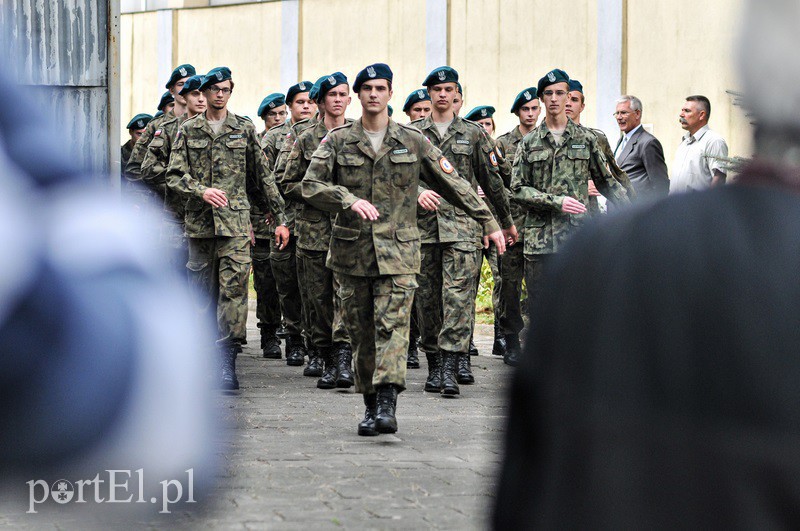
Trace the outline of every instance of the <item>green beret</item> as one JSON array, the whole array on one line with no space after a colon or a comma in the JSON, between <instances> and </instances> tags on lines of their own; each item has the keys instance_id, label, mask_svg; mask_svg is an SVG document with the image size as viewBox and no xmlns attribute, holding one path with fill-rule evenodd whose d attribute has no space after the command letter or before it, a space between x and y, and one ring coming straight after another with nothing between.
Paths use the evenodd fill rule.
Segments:
<instances>
[{"instance_id":1,"label":"green beret","mask_svg":"<svg viewBox=\"0 0 800 531\"><path fill-rule=\"evenodd\" d=\"M430 96L426 89L417 89L410 94L405 101L402 111L406 113L409 112L410 108L415 104L422 101L431 101Z\"/></svg>"},{"instance_id":2,"label":"green beret","mask_svg":"<svg viewBox=\"0 0 800 531\"><path fill-rule=\"evenodd\" d=\"M165 114L164 113L162 110L158 110L153 117L153 119L157 118Z\"/></svg>"},{"instance_id":3,"label":"green beret","mask_svg":"<svg viewBox=\"0 0 800 531\"><path fill-rule=\"evenodd\" d=\"M308 94L310 99L315 102L318 102L319 92L321 84L327 76L322 76L312 85L311 89Z\"/></svg>"},{"instance_id":4,"label":"green beret","mask_svg":"<svg viewBox=\"0 0 800 531\"><path fill-rule=\"evenodd\" d=\"M388 116L391 117L393 114L393 109L391 105L387 105L388 112Z\"/></svg>"},{"instance_id":5,"label":"green beret","mask_svg":"<svg viewBox=\"0 0 800 531\"><path fill-rule=\"evenodd\" d=\"M169 89L180 79L190 77L196 74L195 68L190 64L182 64L174 69L165 87L165 88Z\"/></svg>"},{"instance_id":6,"label":"green beret","mask_svg":"<svg viewBox=\"0 0 800 531\"><path fill-rule=\"evenodd\" d=\"M569 90L570 92L575 91L577 91L583 94L583 87L580 81L574 79L570 79L568 83L569 83Z\"/></svg>"},{"instance_id":7,"label":"green beret","mask_svg":"<svg viewBox=\"0 0 800 531\"><path fill-rule=\"evenodd\" d=\"M184 95L196 90L200 90L200 88L203 84L205 80L204 76L200 75L196 75L189 78L185 83L179 94Z\"/></svg>"},{"instance_id":8,"label":"green beret","mask_svg":"<svg viewBox=\"0 0 800 531\"><path fill-rule=\"evenodd\" d=\"M457 92L463 96L463 89L461 84L459 83L461 82L457 82Z\"/></svg>"},{"instance_id":9,"label":"green beret","mask_svg":"<svg viewBox=\"0 0 800 531\"><path fill-rule=\"evenodd\" d=\"M422 84L423 86L428 87L445 83L458 83L459 78L457 71L448 66L442 66L432 71L426 78Z\"/></svg>"},{"instance_id":10,"label":"green beret","mask_svg":"<svg viewBox=\"0 0 800 531\"><path fill-rule=\"evenodd\" d=\"M556 83L569 83L569 77L565 71L560 69L553 69L538 81L537 90L538 95L541 97L545 88Z\"/></svg>"},{"instance_id":11,"label":"green beret","mask_svg":"<svg viewBox=\"0 0 800 531\"><path fill-rule=\"evenodd\" d=\"M387 64L381 63L375 63L365 68L358 73L353 84L353 90L357 93L360 89L363 82L375 79L385 79L391 83L393 79L393 72Z\"/></svg>"},{"instance_id":12,"label":"green beret","mask_svg":"<svg viewBox=\"0 0 800 531\"><path fill-rule=\"evenodd\" d=\"M535 87L529 87L520 92L516 97L512 105L510 112L515 113L524 105L529 102L533 100L537 97L537 91Z\"/></svg>"},{"instance_id":13,"label":"green beret","mask_svg":"<svg viewBox=\"0 0 800 531\"><path fill-rule=\"evenodd\" d=\"M286 103L291 104L294 100L297 95L301 93L305 93L310 91L312 87L312 83L309 81L302 81L288 88L285 99Z\"/></svg>"},{"instance_id":14,"label":"green beret","mask_svg":"<svg viewBox=\"0 0 800 531\"><path fill-rule=\"evenodd\" d=\"M158 105L157 110L163 111L164 107L169 104L174 102L174 97L170 91L166 91L162 96L160 100Z\"/></svg>"},{"instance_id":15,"label":"green beret","mask_svg":"<svg viewBox=\"0 0 800 531\"><path fill-rule=\"evenodd\" d=\"M322 100L330 90L338 86L348 84L348 79L342 72L336 72L328 76L323 77L320 82L317 97L317 101Z\"/></svg>"},{"instance_id":16,"label":"green beret","mask_svg":"<svg viewBox=\"0 0 800 531\"><path fill-rule=\"evenodd\" d=\"M232 79L232 74L230 68L222 66L224 67L218 67L211 70L206 75L202 84L200 85L199 90L204 90L217 83Z\"/></svg>"},{"instance_id":17,"label":"green beret","mask_svg":"<svg viewBox=\"0 0 800 531\"><path fill-rule=\"evenodd\" d=\"M258 116L263 118L266 113L271 110L278 107L285 105L285 96L281 93L272 93L265 97L262 101L258 109Z\"/></svg>"},{"instance_id":18,"label":"green beret","mask_svg":"<svg viewBox=\"0 0 800 531\"><path fill-rule=\"evenodd\" d=\"M495 108L491 106L479 106L472 109L465 117L465 119L474 121L492 117L495 112Z\"/></svg>"},{"instance_id":19,"label":"green beret","mask_svg":"<svg viewBox=\"0 0 800 531\"><path fill-rule=\"evenodd\" d=\"M147 125L153 118L150 114L141 113L133 117L128 123L126 128L129 130L133 130L144 129Z\"/></svg>"}]
</instances>

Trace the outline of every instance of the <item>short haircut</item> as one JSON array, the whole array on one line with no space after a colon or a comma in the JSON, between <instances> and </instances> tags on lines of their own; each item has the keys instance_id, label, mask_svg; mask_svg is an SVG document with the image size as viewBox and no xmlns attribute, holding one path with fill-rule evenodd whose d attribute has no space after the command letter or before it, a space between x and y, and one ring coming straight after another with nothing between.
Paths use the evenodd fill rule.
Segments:
<instances>
[{"instance_id":1,"label":"short haircut","mask_svg":"<svg viewBox=\"0 0 800 531\"><path fill-rule=\"evenodd\" d=\"M378 79L382 79L386 81L388 85L388 90L391 91L392 91L392 81L384 78L376 78ZM374 81L371 79L367 80L363 81L365 82L370 81ZM356 93L360 92L361 88L362 87L359 87L359 91Z\"/></svg>"},{"instance_id":2,"label":"short haircut","mask_svg":"<svg viewBox=\"0 0 800 531\"><path fill-rule=\"evenodd\" d=\"M642 111L643 109L642 103L640 99L635 96L631 95L623 95L615 102L618 104L629 102L631 110L636 111Z\"/></svg>"},{"instance_id":3,"label":"short haircut","mask_svg":"<svg viewBox=\"0 0 800 531\"><path fill-rule=\"evenodd\" d=\"M697 102L706 113L706 120L710 120L711 108L710 100L706 97L702 95L693 95L686 98L686 102L687 101Z\"/></svg>"}]
</instances>

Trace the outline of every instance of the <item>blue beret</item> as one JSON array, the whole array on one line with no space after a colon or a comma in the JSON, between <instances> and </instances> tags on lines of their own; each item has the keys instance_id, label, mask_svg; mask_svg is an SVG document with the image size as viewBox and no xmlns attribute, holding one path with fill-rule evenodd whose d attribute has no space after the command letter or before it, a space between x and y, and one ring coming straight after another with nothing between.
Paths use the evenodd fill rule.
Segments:
<instances>
[{"instance_id":1,"label":"blue beret","mask_svg":"<svg viewBox=\"0 0 800 531\"><path fill-rule=\"evenodd\" d=\"M569 83L569 77L565 71L560 69L553 69L538 81L537 92L540 97L546 87L558 83Z\"/></svg>"},{"instance_id":2,"label":"blue beret","mask_svg":"<svg viewBox=\"0 0 800 531\"><path fill-rule=\"evenodd\" d=\"M327 76L322 76L313 84L311 89L309 92L309 98L313 101L317 102L318 101L320 86Z\"/></svg>"},{"instance_id":3,"label":"blue beret","mask_svg":"<svg viewBox=\"0 0 800 531\"><path fill-rule=\"evenodd\" d=\"M184 64L175 68L170 76L169 80L165 86L165 88L169 89L180 79L190 77L195 75L196 71L194 67L190 64Z\"/></svg>"},{"instance_id":4,"label":"blue beret","mask_svg":"<svg viewBox=\"0 0 800 531\"><path fill-rule=\"evenodd\" d=\"M348 84L347 76L340 72L336 72L328 76L325 76L320 83L317 97L317 101L323 99L328 92L335 87Z\"/></svg>"},{"instance_id":5,"label":"blue beret","mask_svg":"<svg viewBox=\"0 0 800 531\"><path fill-rule=\"evenodd\" d=\"M205 83L205 77L201 75L194 75L187 80L179 93L180 95L184 95L196 90L200 90L200 87Z\"/></svg>"},{"instance_id":6,"label":"blue beret","mask_svg":"<svg viewBox=\"0 0 800 531\"><path fill-rule=\"evenodd\" d=\"M461 84L459 83L461 82L457 82L457 89L458 93L462 95L463 97L463 89Z\"/></svg>"},{"instance_id":7,"label":"blue beret","mask_svg":"<svg viewBox=\"0 0 800 531\"><path fill-rule=\"evenodd\" d=\"M402 110L407 113L413 105L419 102L424 101L430 101L431 99L429 93L424 89L419 89L414 91L408 96L406 100Z\"/></svg>"},{"instance_id":8,"label":"blue beret","mask_svg":"<svg viewBox=\"0 0 800 531\"><path fill-rule=\"evenodd\" d=\"M510 112L513 113L517 112L522 106L529 102L533 100L537 97L537 91L535 87L529 87L520 92L516 97L512 105Z\"/></svg>"},{"instance_id":9,"label":"blue beret","mask_svg":"<svg viewBox=\"0 0 800 531\"><path fill-rule=\"evenodd\" d=\"M286 103L291 104L296 96L301 93L309 92L312 87L312 83L309 81L302 81L288 88L285 99Z\"/></svg>"},{"instance_id":10,"label":"blue beret","mask_svg":"<svg viewBox=\"0 0 800 531\"><path fill-rule=\"evenodd\" d=\"M487 118L491 118L495 112L495 108L491 106L477 106L470 111L465 117L465 119L470 120L479 120Z\"/></svg>"},{"instance_id":11,"label":"blue beret","mask_svg":"<svg viewBox=\"0 0 800 531\"><path fill-rule=\"evenodd\" d=\"M285 96L281 93L271 93L263 99L258 109L258 116L263 118L263 117L268 111L281 106L285 105Z\"/></svg>"},{"instance_id":12,"label":"blue beret","mask_svg":"<svg viewBox=\"0 0 800 531\"><path fill-rule=\"evenodd\" d=\"M381 63L375 63L365 68L358 73L353 84L353 90L357 93L360 89L363 82L375 79L385 79L391 83L393 79L393 72L387 64Z\"/></svg>"},{"instance_id":13,"label":"blue beret","mask_svg":"<svg viewBox=\"0 0 800 531\"><path fill-rule=\"evenodd\" d=\"M448 66L443 66L433 70L427 77L421 85L428 87L439 84L452 82L453 83L458 83L459 78L457 72L452 68Z\"/></svg>"},{"instance_id":14,"label":"blue beret","mask_svg":"<svg viewBox=\"0 0 800 531\"><path fill-rule=\"evenodd\" d=\"M387 105L388 111L388 115L390 118L393 114L393 109L391 105Z\"/></svg>"},{"instance_id":15,"label":"blue beret","mask_svg":"<svg viewBox=\"0 0 800 531\"><path fill-rule=\"evenodd\" d=\"M174 97L170 91L166 91L162 96L156 110L163 111L164 107L169 104L174 102Z\"/></svg>"},{"instance_id":16,"label":"blue beret","mask_svg":"<svg viewBox=\"0 0 800 531\"><path fill-rule=\"evenodd\" d=\"M568 83L569 83L569 90L570 92L575 91L577 91L583 94L583 87L580 81L574 79L570 79Z\"/></svg>"},{"instance_id":17,"label":"blue beret","mask_svg":"<svg viewBox=\"0 0 800 531\"><path fill-rule=\"evenodd\" d=\"M129 130L134 129L144 129L153 118L150 114L141 113L143 114L138 114L131 119L126 128Z\"/></svg>"},{"instance_id":18,"label":"blue beret","mask_svg":"<svg viewBox=\"0 0 800 531\"><path fill-rule=\"evenodd\" d=\"M202 84L200 85L199 90L204 90L217 83L232 79L232 71L227 67L217 67L209 71L206 75Z\"/></svg>"},{"instance_id":19,"label":"blue beret","mask_svg":"<svg viewBox=\"0 0 800 531\"><path fill-rule=\"evenodd\" d=\"M158 118L160 116L164 115L164 112L162 110L158 110L153 117L153 119Z\"/></svg>"}]
</instances>

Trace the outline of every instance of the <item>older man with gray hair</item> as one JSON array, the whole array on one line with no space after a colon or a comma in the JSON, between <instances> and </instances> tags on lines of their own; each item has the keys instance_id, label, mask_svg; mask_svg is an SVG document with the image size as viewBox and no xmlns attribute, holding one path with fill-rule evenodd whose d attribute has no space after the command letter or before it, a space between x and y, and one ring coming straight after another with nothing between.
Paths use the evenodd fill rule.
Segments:
<instances>
[{"instance_id":1,"label":"older man with gray hair","mask_svg":"<svg viewBox=\"0 0 800 531\"><path fill-rule=\"evenodd\" d=\"M637 198L641 201L652 201L666 196L669 189L669 179L662 146L658 140L641 126L642 112L642 101L635 96L623 95L617 101L616 111L614 115L622 134L614 152L614 155L619 167L628 175L630 181L637 193Z\"/></svg>"}]
</instances>

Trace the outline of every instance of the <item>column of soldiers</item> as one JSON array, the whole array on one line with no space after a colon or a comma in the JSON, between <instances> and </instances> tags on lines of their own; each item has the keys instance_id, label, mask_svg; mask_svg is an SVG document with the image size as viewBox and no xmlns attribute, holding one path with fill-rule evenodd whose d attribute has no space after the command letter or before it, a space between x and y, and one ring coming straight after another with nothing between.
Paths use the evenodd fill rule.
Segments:
<instances>
[{"instance_id":1,"label":"column of soldiers","mask_svg":"<svg viewBox=\"0 0 800 531\"><path fill-rule=\"evenodd\" d=\"M221 386L231 391L240 388L234 361L246 342L247 294L251 270L257 297L256 313L264 358L281 359L279 329L284 328L286 364L299 367L323 389L355 387L364 397L366 411L357 433L367 436L397 431L396 398L406 387L406 369L420 367L417 350L424 352L429 370L423 390L451 397L461 394L460 385L474 383L470 358L475 320L475 303L482 260L486 255L495 279L495 353L514 366L520 355L522 281L526 279L528 304L534 303L542 265L593 210L599 195L618 205L629 202L627 177L610 161L608 142L600 132L582 127L574 105L567 114L567 98L579 85L560 70L552 70L534 86L521 91L510 107L520 124L494 141L493 107L478 106L464 118L458 117L464 94L454 68L438 67L406 98L403 111L411 122L403 126L390 118L393 74L389 66L378 62L360 70L351 87L361 106L361 118L354 121L343 116L352 100L350 81L341 71L295 84L286 92L266 95L257 111L266 128L259 134L251 119L233 114L227 107L235 86L231 70L221 66L200 77L188 63L175 68L166 86L163 114L148 122L140 115L130 122L139 141L127 143L126 179L139 184L165 209L165 220L159 245L170 248L196 290L198 313L217 323ZM546 118L536 126L543 105Z\"/></svg>"}]
</instances>

